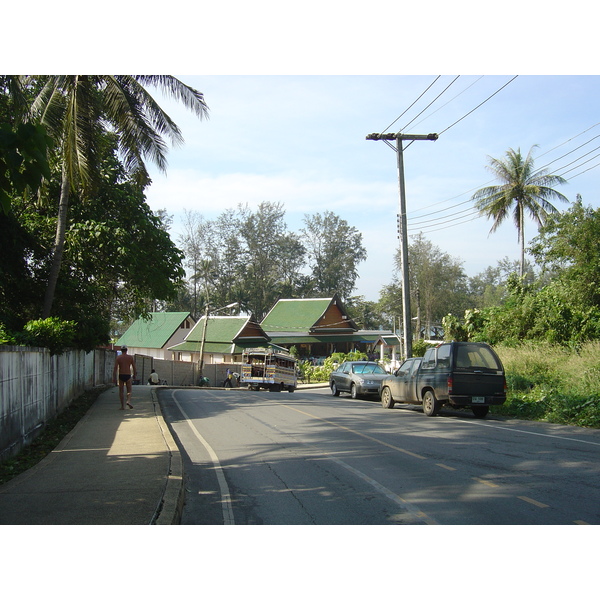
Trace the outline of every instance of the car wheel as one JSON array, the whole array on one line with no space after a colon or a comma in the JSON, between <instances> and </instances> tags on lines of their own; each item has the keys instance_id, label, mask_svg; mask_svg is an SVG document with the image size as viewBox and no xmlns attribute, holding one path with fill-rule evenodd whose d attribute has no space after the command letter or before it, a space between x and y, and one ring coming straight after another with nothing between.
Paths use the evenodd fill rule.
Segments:
<instances>
[{"instance_id":1,"label":"car wheel","mask_svg":"<svg viewBox=\"0 0 600 600\"><path fill-rule=\"evenodd\" d=\"M353 384L351 386L351 396L353 399L357 399L358 396L356 386L357 385Z\"/></svg>"},{"instance_id":2,"label":"car wheel","mask_svg":"<svg viewBox=\"0 0 600 600\"><path fill-rule=\"evenodd\" d=\"M331 384L331 392L333 396L339 396L340 393L334 381Z\"/></svg>"},{"instance_id":3,"label":"car wheel","mask_svg":"<svg viewBox=\"0 0 600 600\"><path fill-rule=\"evenodd\" d=\"M436 398L432 390L427 390L423 397L422 403L423 407L423 411L426 416L433 416L437 415L441 407L440 403Z\"/></svg>"},{"instance_id":4,"label":"car wheel","mask_svg":"<svg viewBox=\"0 0 600 600\"><path fill-rule=\"evenodd\" d=\"M381 394L381 402L384 409L390 409L394 407L395 402L392 396L391 391L389 387L384 387Z\"/></svg>"},{"instance_id":5,"label":"car wheel","mask_svg":"<svg viewBox=\"0 0 600 600\"><path fill-rule=\"evenodd\" d=\"M489 407L487 406L479 406L477 407L472 407L472 410L476 418L485 418L487 415L489 411Z\"/></svg>"}]
</instances>

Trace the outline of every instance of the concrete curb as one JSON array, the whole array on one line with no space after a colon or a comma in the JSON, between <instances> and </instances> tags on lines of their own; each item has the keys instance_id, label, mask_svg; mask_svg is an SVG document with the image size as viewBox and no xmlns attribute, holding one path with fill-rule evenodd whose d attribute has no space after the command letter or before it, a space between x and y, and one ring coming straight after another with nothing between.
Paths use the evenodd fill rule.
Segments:
<instances>
[{"instance_id":1,"label":"concrete curb","mask_svg":"<svg viewBox=\"0 0 600 600\"><path fill-rule=\"evenodd\" d=\"M180 524L182 513L184 500L183 485L183 463L180 452L168 426L163 417L161 408L156 395L155 388L151 390L155 414L157 421L170 455L170 463L162 499L157 509L157 513L150 524L163 525L175 525Z\"/></svg>"}]
</instances>

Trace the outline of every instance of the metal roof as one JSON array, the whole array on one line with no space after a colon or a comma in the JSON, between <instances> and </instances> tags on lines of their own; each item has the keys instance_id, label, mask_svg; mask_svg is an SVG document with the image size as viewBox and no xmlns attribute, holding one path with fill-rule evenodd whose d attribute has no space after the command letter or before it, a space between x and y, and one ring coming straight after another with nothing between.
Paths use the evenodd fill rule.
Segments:
<instances>
[{"instance_id":1,"label":"metal roof","mask_svg":"<svg viewBox=\"0 0 600 600\"><path fill-rule=\"evenodd\" d=\"M117 341L117 346L127 345L132 347L153 348L163 348L186 319L190 318L193 324L194 321L189 312L151 312L148 319L138 318Z\"/></svg>"}]
</instances>

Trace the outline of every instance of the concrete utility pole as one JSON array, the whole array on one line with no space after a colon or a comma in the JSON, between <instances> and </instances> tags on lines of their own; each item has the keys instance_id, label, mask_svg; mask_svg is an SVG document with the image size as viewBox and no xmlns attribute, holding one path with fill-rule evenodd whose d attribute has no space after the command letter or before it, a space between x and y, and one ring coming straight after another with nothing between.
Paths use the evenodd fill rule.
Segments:
<instances>
[{"instance_id":1,"label":"concrete utility pole","mask_svg":"<svg viewBox=\"0 0 600 600\"><path fill-rule=\"evenodd\" d=\"M396 133L387 133L381 134L373 133L366 136L366 140L383 140L397 152L397 158L399 185L399 225L402 277L403 313L404 358L410 358L412 354L412 336L409 274L407 228L403 152L402 140L427 140L434 141L438 139L438 134L433 133L425 135L415 135ZM388 140L397 140L397 147L392 146Z\"/></svg>"}]
</instances>

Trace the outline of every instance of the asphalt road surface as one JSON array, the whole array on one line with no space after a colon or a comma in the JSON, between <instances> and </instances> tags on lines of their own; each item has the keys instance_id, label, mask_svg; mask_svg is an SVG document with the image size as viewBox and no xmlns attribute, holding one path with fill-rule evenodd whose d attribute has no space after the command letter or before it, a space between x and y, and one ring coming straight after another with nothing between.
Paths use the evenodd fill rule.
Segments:
<instances>
[{"instance_id":1,"label":"asphalt road surface","mask_svg":"<svg viewBox=\"0 0 600 600\"><path fill-rule=\"evenodd\" d=\"M398 406L386 411L375 401L330 396L328 389L275 393L240 390L164 389L159 391L161 406L184 456L185 500L182 524L458 524L463 525L522 524L600 524L600 431L493 417L477 420L470 412L443 410L437 417L426 417L419 408Z\"/></svg>"}]
</instances>

